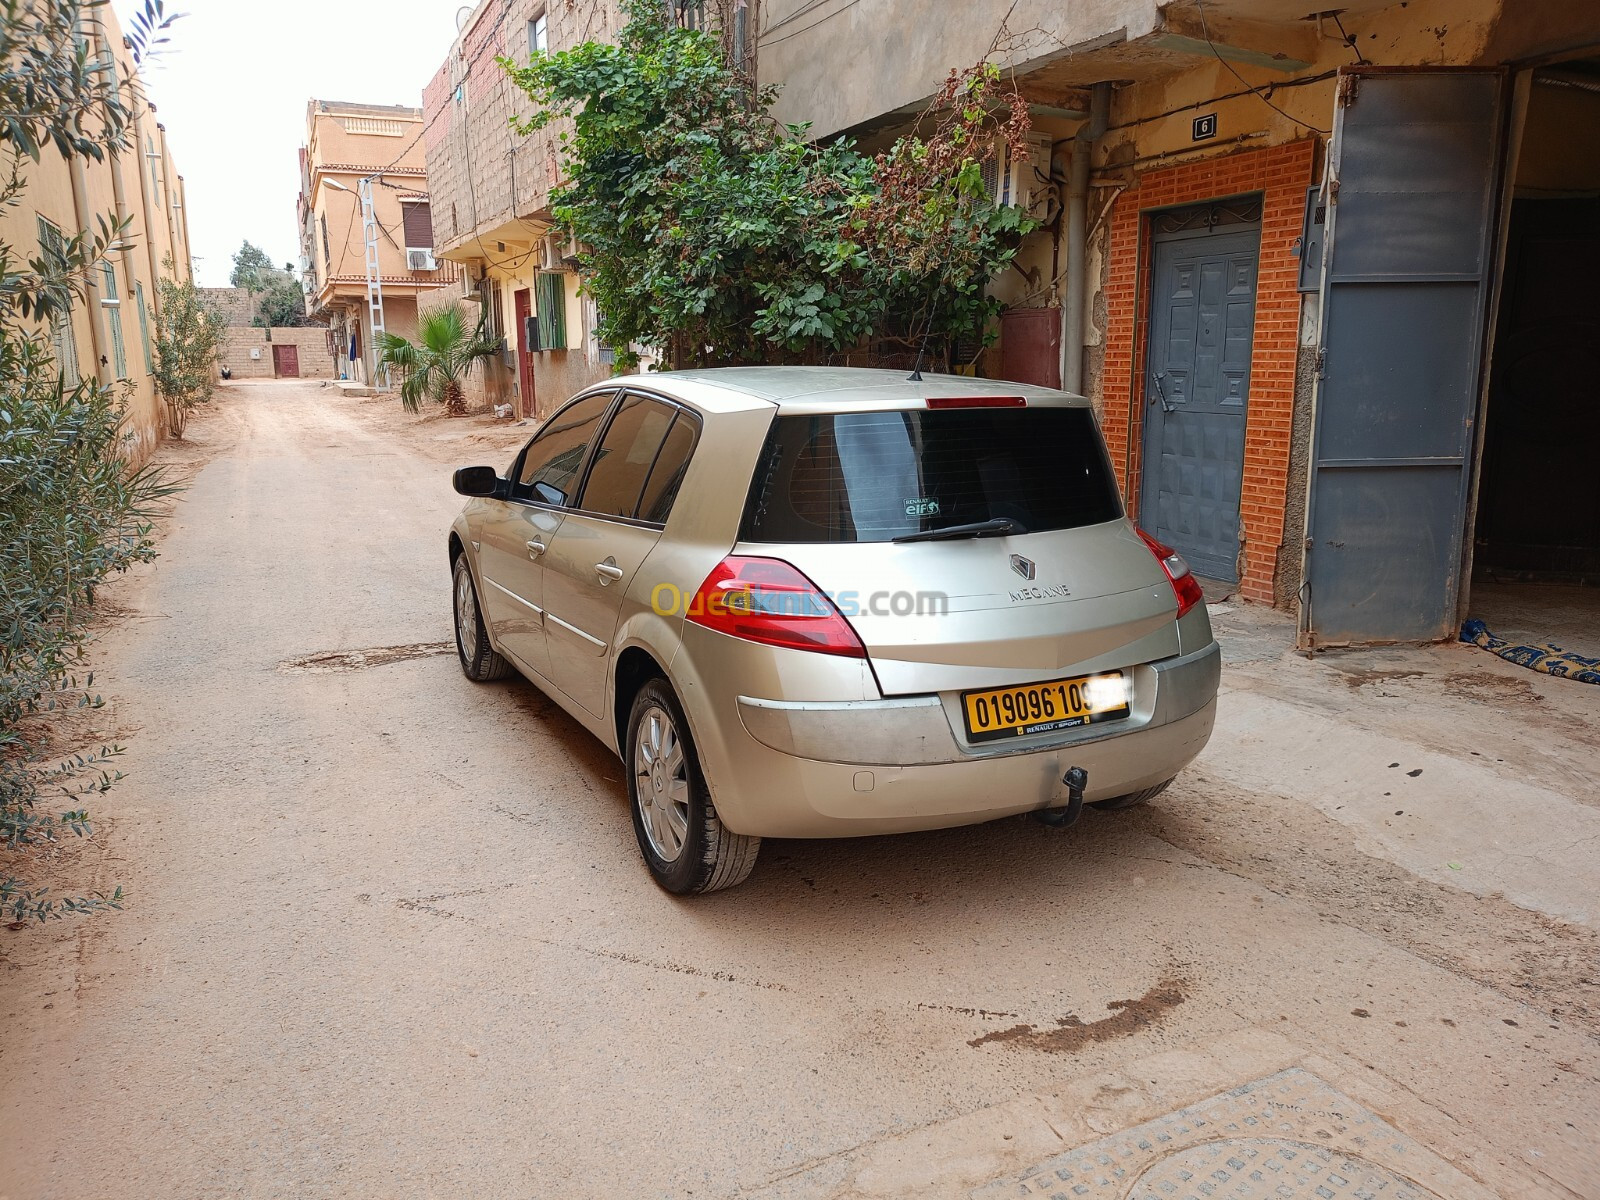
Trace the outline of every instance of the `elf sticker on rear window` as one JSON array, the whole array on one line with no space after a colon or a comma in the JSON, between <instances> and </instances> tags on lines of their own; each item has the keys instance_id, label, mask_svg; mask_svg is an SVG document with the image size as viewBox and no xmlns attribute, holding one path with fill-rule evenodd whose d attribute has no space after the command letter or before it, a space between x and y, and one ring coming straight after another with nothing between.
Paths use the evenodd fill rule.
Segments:
<instances>
[{"instance_id":1,"label":"elf sticker on rear window","mask_svg":"<svg viewBox=\"0 0 1600 1200\"><path fill-rule=\"evenodd\" d=\"M906 500L904 510L906 515L910 517L919 517L937 515L941 510L937 499L929 497L919 497Z\"/></svg>"}]
</instances>

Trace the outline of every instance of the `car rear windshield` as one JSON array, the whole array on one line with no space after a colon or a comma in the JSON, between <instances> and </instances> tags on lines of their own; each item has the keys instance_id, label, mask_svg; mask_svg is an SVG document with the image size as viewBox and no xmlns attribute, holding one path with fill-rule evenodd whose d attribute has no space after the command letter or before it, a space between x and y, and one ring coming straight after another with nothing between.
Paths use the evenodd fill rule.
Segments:
<instances>
[{"instance_id":1,"label":"car rear windshield","mask_svg":"<svg viewBox=\"0 0 1600 1200\"><path fill-rule=\"evenodd\" d=\"M779 416L773 423L756 469L741 526L741 540L760 542L883 542L908 534L1007 517L1031 533L1100 524L1122 516L1121 502L1098 430L1089 409L1051 407L889 411Z\"/></svg>"}]
</instances>

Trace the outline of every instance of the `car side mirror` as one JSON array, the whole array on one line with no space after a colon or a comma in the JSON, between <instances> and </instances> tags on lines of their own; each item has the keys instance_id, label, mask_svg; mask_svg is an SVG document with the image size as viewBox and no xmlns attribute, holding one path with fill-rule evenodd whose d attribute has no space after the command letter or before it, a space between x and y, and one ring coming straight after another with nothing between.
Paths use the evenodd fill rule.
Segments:
<instances>
[{"instance_id":1,"label":"car side mirror","mask_svg":"<svg viewBox=\"0 0 1600 1200\"><path fill-rule=\"evenodd\" d=\"M453 486L455 491L463 496L474 497L492 497L499 494L502 482L494 468L489 466L470 466L457 469L453 475Z\"/></svg>"}]
</instances>

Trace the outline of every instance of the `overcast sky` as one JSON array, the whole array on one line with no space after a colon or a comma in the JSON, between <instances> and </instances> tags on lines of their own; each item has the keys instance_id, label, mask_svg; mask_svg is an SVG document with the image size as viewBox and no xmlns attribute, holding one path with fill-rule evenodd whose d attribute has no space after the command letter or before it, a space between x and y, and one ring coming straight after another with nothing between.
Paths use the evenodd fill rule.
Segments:
<instances>
[{"instance_id":1,"label":"overcast sky","mask_svg":"<svg viewBox=\"0 0 1600 1200\"><path fill-rule=\"evenodd\" d=\"M188 219L198 283L226 287L233 254L247 237L279 264L300 260L294 213L299 185L297 150L304 140L306 103L311 98L420 106L422 88L446 58L463 0L167 0L167 10L182 12L158 61L144 70L149 97L156 104L189 199ZM112 0L124 25L138 6L136 0Z\"/></svg>"}]
</instances>

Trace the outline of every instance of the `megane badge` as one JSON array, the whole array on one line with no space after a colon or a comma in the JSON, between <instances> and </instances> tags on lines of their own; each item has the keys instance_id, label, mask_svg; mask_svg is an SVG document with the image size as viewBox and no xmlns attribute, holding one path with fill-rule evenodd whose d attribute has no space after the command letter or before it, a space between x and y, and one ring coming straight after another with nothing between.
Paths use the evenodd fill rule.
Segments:
<instances>
[{"instance_id":1,"label":"megane badge","mask_svg":"<svg viewBox=\"0 0 1600 1200\"><path fill-rule=\"evenodd\" d=\"M1035 579L1036 565L1032 560L1017 554L1010 554L1010 565L1016 573L1024 579L1031 580Z\"/></svg>"}]
</instances>

